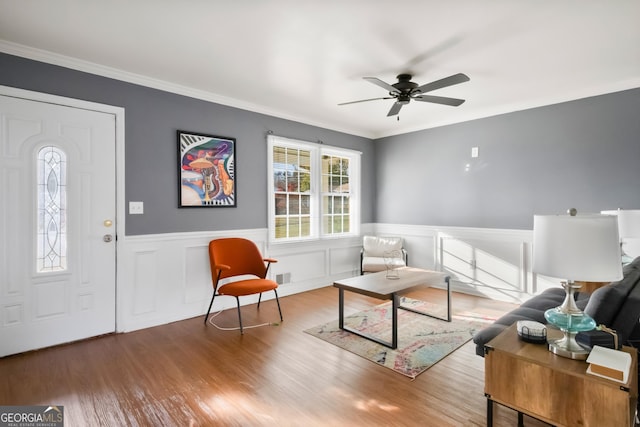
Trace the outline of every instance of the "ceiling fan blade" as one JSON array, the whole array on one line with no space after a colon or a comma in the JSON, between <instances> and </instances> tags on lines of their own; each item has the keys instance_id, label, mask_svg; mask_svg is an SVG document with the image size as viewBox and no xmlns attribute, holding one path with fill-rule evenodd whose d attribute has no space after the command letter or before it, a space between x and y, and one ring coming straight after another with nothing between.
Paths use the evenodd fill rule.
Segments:
<instances>
[{"instance_id":1,"label":"ceiling fan blade","mask_svg":"<svg viewBox=\"0 0 640 427\"><path fill-rule=\"evenodd\" d=\"M404 103L399 102L395 102L389 111L387 115L387 117L393 116L398 114L404 104Z\"/></svg>"},{"instance_id":2,"label":"ceiling fan blade","mask_svg":"<svg viewBox=\"0 0 640 427\"><path fill-rule=\"evenodd\" d=\"M452 106L458 106L465 102L466 100L453 98L436 96L428 95L422 95L411 98L417 101L434 103Z\"/></svg>"},{"instance_id":3,"label":"ceiling fan blade","mask_svg":"<svg viewBox=\"0 0 640 427\"><path fill-rule=\"evenodd\" d=\"M471 80L468 76L462 73L459 73L430 83L421 86L416 89L416 91L420 91L422 93L430 92L431 91L445 87L454 85L465 82Z\"/></svg>"},{"instance_id":4,"label":"ceiling fan blade","mask_svg":"<svg viewBox=\"0 0 640 427\"><path fill-rule=\"evenodd\" d=\"M372 101L376 100L380 100L393 99L393 97L380 97L378 98L374 98L361 100L346 102L337 104L340 105L338 106L351 104L358 103Z\"/></svg>"},{"instance_id":5,"label":"ceiling fan blade","mask_svg":"<svg viewBox=\"0 0 640 427\"><path fill-rule=\"evenodd\" d=\"M391 93L400 93L400 91L391 85L375 77L364 77L362 78L374 84L387 90Z\"/></svg>"}]
</instances>

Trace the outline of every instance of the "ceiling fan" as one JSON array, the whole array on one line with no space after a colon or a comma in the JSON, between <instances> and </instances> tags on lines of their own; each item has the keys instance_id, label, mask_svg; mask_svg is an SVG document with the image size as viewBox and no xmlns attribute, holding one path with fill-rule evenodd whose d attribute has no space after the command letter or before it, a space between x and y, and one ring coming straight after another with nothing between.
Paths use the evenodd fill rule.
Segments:
<instances>
[{"instance_id":1,"label":"ceiling fan","mask_svg":"<svg viewBox=\"0 0 640 427\"><path fill-rule=\"evenodd\" d=\"M375 77L362 77L366 80L389 91L389 96L348 102L342 103L337 105L344 105L386 99L397 99L386 116L393 116L398 114L403 106L407 104L412 100L424 102L428 102L452 106L458 106L466 101L461 99L428 95L424 94L435 90L465 82L471 79L463 73L459 73L454 75L429 83L420 86L416 83L411 81L412 74L400 74L397 76L398 82L393 84L389 84Z\"/></svg>"}]
</instances>

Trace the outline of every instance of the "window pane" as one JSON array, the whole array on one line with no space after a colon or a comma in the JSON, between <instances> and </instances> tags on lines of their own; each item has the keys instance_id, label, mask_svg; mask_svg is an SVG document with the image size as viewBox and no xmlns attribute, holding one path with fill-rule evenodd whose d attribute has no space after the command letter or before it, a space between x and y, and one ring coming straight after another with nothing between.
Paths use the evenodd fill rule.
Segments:
<instances>
[{"instance_id":1,"label":"window pane","mask_svg":"<svg viewBox=\"0 0 640 427\"><path fill-rule=\"evenodd\" d=\"M275 218L275 237L278 238L286 238L287 236L287 219L285 218Z\"/></svg>"},{"instance_id":2,"label":"window pane","mask_svg":"<svg viewBox=\"0 0 640 427\"><path fill-rule=\"evenodd\" d=\"M334 213L337 214L341 214L342 212L342 201L343 203L342 197L335 196L337 197L333 197L333 201Z\"/></svg>"},{"instance_id":3,"label":"window pane","mask_svg":"<svg viewBox=\"0 0 640 427\"><path fill-rule=\"evenodd\" d=\"M332 197L328 196L324 196L323 199L323 214L328 214L332 213Z\"/></svg>"},{"instance_id":4,"label":"window pane","mask_svg":"<svg viewBox=\"0 0 640 427\"><path fill-rule=\"evenodd\" d=\"M341 192L346 192L347 194L350 190L349 185L349 177L347 176L343 176L342 179L341 188Z\"/></svg>"},{"instance_id":5,"label":"window pane","mask_svg":"<svg viewBox=\"0 0 640 427\"><path fill-rule=\"evenodd\" d=\"M301 214L305 215L309 215L310 213L310 196L308 195L301 195Z\"/></svg>"},{"instance_id":6,"label":"window pane","mask_svg":"<svg viewBox=\"0 0 640 427\"><path fill-rule=\"evenodd\" d=\"M342 231L342 216L334 216L333 219L333 233L341 233Z\"/></svg>"},{"instance_id":7,"label":"window pane","mask_svg":"<svg viewBox=\"0 0 640 427\"><path fill-rule=\"evenodd\" d=\"M297 173L293 173L288 177L287 184L287 191L290 192L298 192L299 187L298 182L298 175Z\"/></svg>"},{"instance_id":8,"label":"window pane","mask_svg":"<svg viewBox=\"0 0 640 427\"><path fill-rule=\"evenodd\" d=\"M275 214L278 215L286 215L287 211L286 210L287 206L286 201L286 195L284 194L276 194L275 197Z\"/></svg>"},{"instance_id":9,"label":"window pane","mask_svg":"<svg viewBox=\"0 0 640 427\"><path fill-rule=\"evenodd\" d=\"M289 237L299 237L300 235L300 221L299 217L290 217L289 220L289 225L288 229L289 233L288 232Z\"/></svg>"},{"instance_id":10,"label":"window pane","mask_svg":"<svg viewBox=\"0 0 640 427\"><path fill-rule=\"evenodd\" d=\"M41 148L37 155L37 217L36 268L37 272L63 271L67 269L67 261L66 180L66 156L64 152L53 146Z\"/></svg>"},{"instance_id":11,"label":"window pane","mask_svg":"<svg viewBox=\"0 0 640 427\"><path fill-rule=\"evenodd\" d=\"M301 236L305 237L309 237L311 234L311 221L310 217L306 216L301 218Z\"/></svg>"},{"instance_id":12,"label":"window pane","mask_svg":"<svg viewBox=\"0 0 640 427\"><path fill-rule=\"evenodd\" d=\"M299 191L302 192L310 192L311 186L311 176L309 173L305 172L300 172L299 177Z\"/></svg>"},{"instance_id":13,"label":"window pane","mask_svg":"<svg viewBox=\"0 0 640 427\"><path fill-rule=\"evenodd\" d=\"M309 192L310 190L311 174L310 176L311 166L311 155L310 151L304 150L299 150L299 154L297 174L298 182L298 191L303 192Z\"/></svg>"},{"instance_id":14,"label":"window pane","mask_svg":"<svg viewBox=\"0 0 640 427\"><path fill-rule=\"evenodd\" d=\"M295 149L287 148L286 151L286 162L290 167L290 171L292 172L298 170L299 162L299 150Z\"/></svg>"},{"instance_id":15,"label":"window pane","mask_svg":"<svg viewBox=\"0 0 640 427\"><path fill-rule=\"evenodd\" d=\"M323 233L326 234L330 234L334 231L332 229L331 216L325 215L327 216L323 216Z\"/></svg>"},{"instance_id":16,"label":"window pane","mask_svg":"<svg viewBox=\"0 0 640 427\"><path fill-rule=\"evenodd\" d=\"M330 191L333 192L340 192L341 182L340 176L332 176L331 179L331 187Z\"/></svg>"},{"instance_id":17,"label":"window pane","mask_svg":"<svg viewBox=\"0 0 640 427\"><path fill-rule=\"evenodd\" d=\"M299 196L297 195L289 195L289 215L299 215L300 213L300 205Z\"/></svg>"},{"instance_id":18,"label":"window pane","mask_svg":"<svg viewBox=\"0 0 640 427\"><path fill-rule=\"evenodd\" d=\"M283 147L274 146L273 151L273 155L274 169L281 169L284 167L286 156L286 149Z\"/></svg>"},{"instance_id":19,"label":"window pane","mask_svg":"<svg viewBox=\"0 0 640 427\"><path fill-rule=\"evenodd\" d=\"M286 189L286 176L284 172L274 172L274 190L277 191L285 191Z\"/></svg>"}]
</instances>

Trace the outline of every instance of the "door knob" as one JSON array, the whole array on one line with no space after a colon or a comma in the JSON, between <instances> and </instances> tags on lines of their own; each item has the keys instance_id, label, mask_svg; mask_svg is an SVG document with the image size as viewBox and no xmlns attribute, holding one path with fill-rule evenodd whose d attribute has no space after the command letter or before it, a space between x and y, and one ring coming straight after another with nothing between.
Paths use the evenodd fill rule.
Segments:
<instances>
[{"instance_id":1,"label":"door knob","mask_svg":"<svg viewBox=\"0 0 640 427\"><path fill-rule=\"evenodd\" d=\"M111 234L105 234L103 237L103 241L109 243L107 242L111 242L113 238Z\"/></svg>"},{"instance_id":2,"label":"door knob","mask_svg":"<svg viewBox=\"0 0 640 427\"><path fill-rule=\"evenodd\" d=\"M105 219L103 223L105 227L111 227L113 223L111 220L107 219L106 221Z\"/></svg>"}]
</instances>

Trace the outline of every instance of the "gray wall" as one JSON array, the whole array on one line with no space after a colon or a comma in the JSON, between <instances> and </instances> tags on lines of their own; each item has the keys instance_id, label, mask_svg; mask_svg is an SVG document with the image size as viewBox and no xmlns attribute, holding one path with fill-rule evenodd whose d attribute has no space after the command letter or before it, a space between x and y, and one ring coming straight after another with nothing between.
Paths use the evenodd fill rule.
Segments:
<instances>
[{"instance_id":1,"label":"gray wall","mask_svg":"<svg viewBox=\"0 0 640 427\"><path fill-rule=\"evenodd\" d=\"M374 167L374 145L369 139L233 108L149 88L0 53L0 85L8 86L117 106L125 108L126 174L125 181L127 201L144 201L145 215L127 215L126 234L131 235L195 231L267 228L267 153L266 134L270 130L277 135L309 141L321 140L326 144L362 151L362 174L364 182L374 184L362 186L362 199L361 220L365 223L372 222L375 180ZM236 138L237 208L178 208L178 160L177 129Z\"/></svg>"},{"instance_id":2,"label":"gray wall","mask_svg":"<svg viewBox=\"0 0 640 427\"><path fill-rule=\"evenodd\" d=\"M640 89L605 95L371 141L367 139L216 104L0 53L0 84L123 107L126 111L126 200L145 201L145 215L127 217L127 235L193 231L267 228L266 163L266 133L312 141L321 140L328 144L362 151L363 190L362 221L402 224L532 229L533 214L560 213L573 206L583 213L615 208L640 208L640 115ZM237 138L237 208L177 209L177 129ZM479 146L480 156L472 160L471 149Z\"/></svg>"},{"instance_id":3,"label":"gray wall","mask_svg":"<svg viewBox=\"0 0 640 427\"><path fill-rule=\"evenodd\" d=\"M533 214L561 214L573 206L583 213L619 208L640 208L640 88L437 128L376 140L376 166L377 180L375 222L403 224L533 229ZM479 146L479 158L471 158L471 148Z\"/></svg>"}]
</instances>

